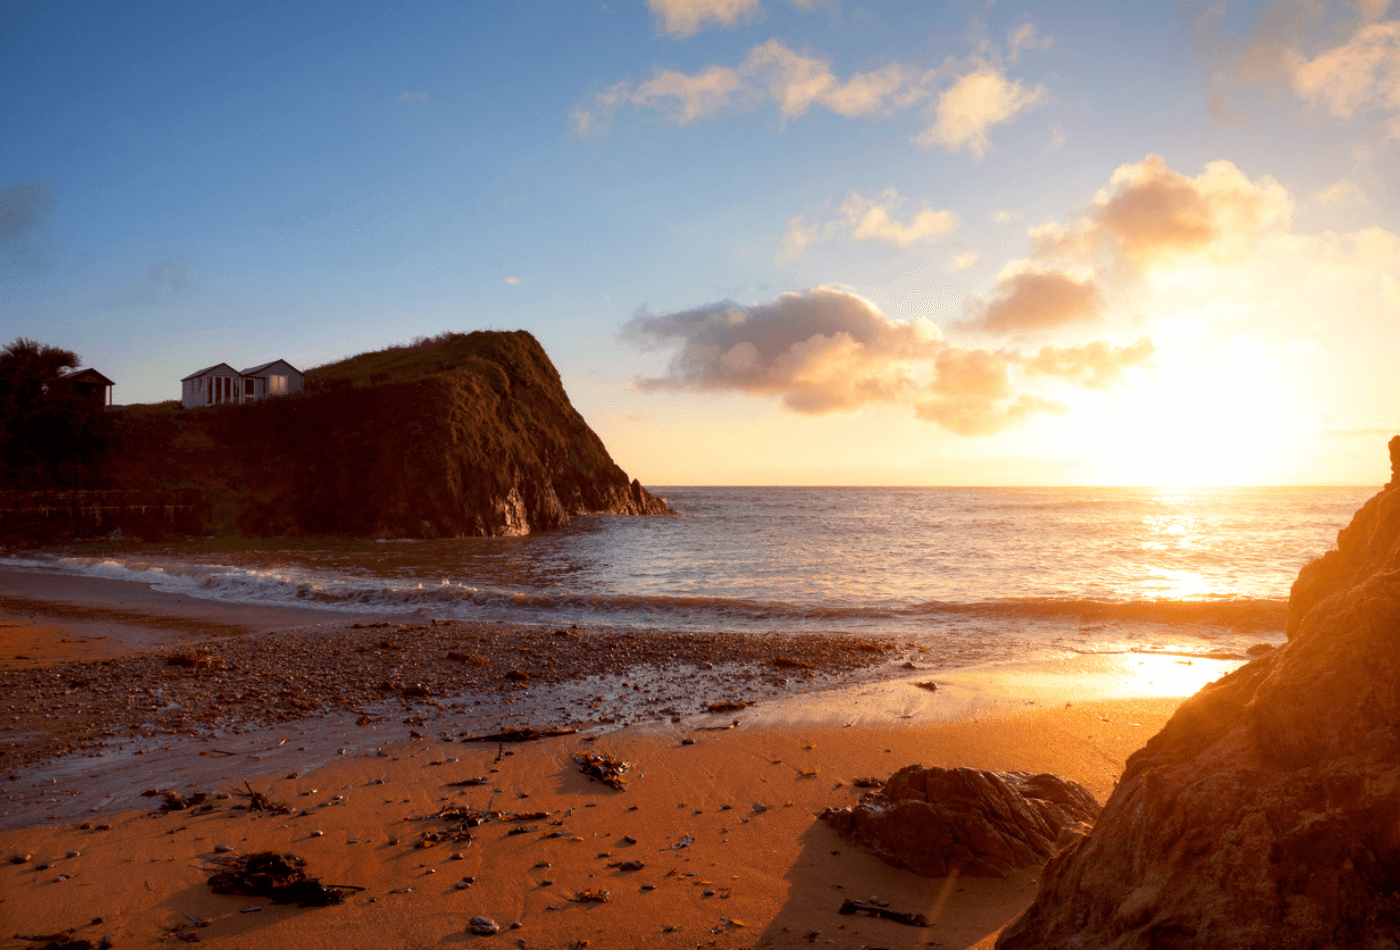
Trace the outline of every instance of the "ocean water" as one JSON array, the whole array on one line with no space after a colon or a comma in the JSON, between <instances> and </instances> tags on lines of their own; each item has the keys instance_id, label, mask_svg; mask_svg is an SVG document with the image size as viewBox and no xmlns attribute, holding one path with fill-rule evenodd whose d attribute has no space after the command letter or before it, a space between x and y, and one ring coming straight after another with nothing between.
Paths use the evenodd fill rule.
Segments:
<instances>
[{"instance_id":1,"label":"ocean water","mask_svg":"<svg viewBox=\"0 0 1400 950\"><path fill-rule=\"evenodd\" d=\"M773 635L812 632L896 637L919 642L935 661L951 666L1061 652L1116 652L1130 649L1241 655L1253 643L1282 641L1289 587L1301 566L1334 545L1336 535L1374 488L1155 489L1137 488L670 488L656 489L683 517L582 516L564 530L521 538L373 542L309 539L247 543L90 547L0 557L6 567L127 579L212 600L310 606L360 615L418 613L421 617L711 632L742 631Z\"/></svg>"}]
</instances>

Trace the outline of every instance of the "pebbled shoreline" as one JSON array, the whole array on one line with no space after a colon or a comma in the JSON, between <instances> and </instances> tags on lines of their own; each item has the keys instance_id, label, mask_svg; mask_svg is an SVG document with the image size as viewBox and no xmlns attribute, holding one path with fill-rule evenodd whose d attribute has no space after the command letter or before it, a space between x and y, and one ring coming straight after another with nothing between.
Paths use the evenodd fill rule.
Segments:
<instances>
[{"instance_id":1,"label":"pebbled shoreline","mask_svg":"<svg viewBox=\"0 0 1400 950\"><path fill-rule=\"evenodd\" d=\"M358 715L363 724L394 722L425 728L482 720L537 726L543 718L551 725L612 724L693 716L717 702L750 703L781 695L847 683L917 649L908 643L825 636L771 637L530 627L462 622L393 623L380 621L233 636L90 662L63 662L41 668L0 670L0 699L12 712L0 724L0 769L15 770L74 752L96 750L136 738L221 736L272 725L343 713ZM555 708L539 709L541 693L549 693ZM562 708L558 698L572 686Z\"/></svg>"}]
</instances>

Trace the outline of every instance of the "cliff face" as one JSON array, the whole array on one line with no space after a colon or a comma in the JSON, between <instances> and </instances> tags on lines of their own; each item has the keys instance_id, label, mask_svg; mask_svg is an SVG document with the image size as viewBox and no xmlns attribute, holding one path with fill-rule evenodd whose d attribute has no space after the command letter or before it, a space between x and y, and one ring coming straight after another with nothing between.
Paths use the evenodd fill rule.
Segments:
<instances>
[{"instance_id":1,"label":"cliff face","mask_svg":"<svg viewBox=\"0 0 1400 950\"><path fill-rule=\"evenodd\" d=\"M214 409L137 412L123 417L109 480L121 487L201 487L213 498L216 523L252 536L340 533L369 537L432 537L518 535L559 526L580 513L675 514L614 464L602 442L570 404L556 370L532 335L483 332L453 337L408 353L433 371L402 381L355 387L355 359L313 376L320 388L294 396Z\"/></svg>"},{"instance_id":2,"label":"cliff face","mask_svg":"<svg viewBox=\"0 0 1400 950\"><path fill-rule=\"evenodd\" d=\"M1132 757L1092 833L1049 863L1034 905L998 940L998 948L1325 948L1394 948L1400 928L1400 594L1400 491L1392 487L1370 500L1339 535L1338 548L1301 571L1290 605L1290 642L1203 689L1180 707L1164 729Z\"/></svg>"}]
</instances>

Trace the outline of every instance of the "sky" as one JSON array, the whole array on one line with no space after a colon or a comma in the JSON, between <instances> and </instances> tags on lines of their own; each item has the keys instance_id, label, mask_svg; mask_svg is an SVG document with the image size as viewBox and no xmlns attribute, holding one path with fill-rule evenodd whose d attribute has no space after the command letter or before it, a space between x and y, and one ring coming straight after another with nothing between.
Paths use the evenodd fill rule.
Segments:
<instances>
[{"instance_id":1,"label":"sky","mask_svg":"<svg viewBox=\"0 0 1400 950\"><path fill-rule=\"evenodd\" d=\"M67 348L115 381L118 404L178 399L181 377L218 361L245 368L281 358L302 369L444 331L528 329L545 346L577 407L625 470L646 484L1063 485L1381 484L1390 476L1386 442L1400 427L1400 5L1397 1L1244 3L775 0L563 0L534 3L17 2L0 7L0 342L23 336Z\"/></svg>"}]
</instances>

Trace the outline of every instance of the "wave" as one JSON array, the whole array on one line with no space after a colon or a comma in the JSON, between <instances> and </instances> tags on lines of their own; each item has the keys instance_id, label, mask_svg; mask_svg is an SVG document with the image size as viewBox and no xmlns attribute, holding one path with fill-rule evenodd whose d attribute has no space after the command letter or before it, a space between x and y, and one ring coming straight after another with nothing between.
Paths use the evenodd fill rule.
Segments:
<instances>
[{"instance_id":1,"label":"wave","mask_svg":"<svg viewBox=\"0 0 1400 950\"><path fill-rule=\"evenodd\" d=\"M1209 626L1239 631L1281 631L1287 623L1287 602L1281 599L1221 597L1201 599L1115 600L1043 597L909 603L804 603L691 595L646 595L566 590L524 590L473 586L444 580L438 583L348 575L325 575L294 568L264 569L189 563L163 565L107 559L0 557L0 565L149 584L153 589L224 602L306 607L343 612L398 614L417 613L444 618L533 622L572 622L667 629L756 629L889 631L908 633L945 623L1090 625L1145 624Z\"/></svg>"}]
</instances>

